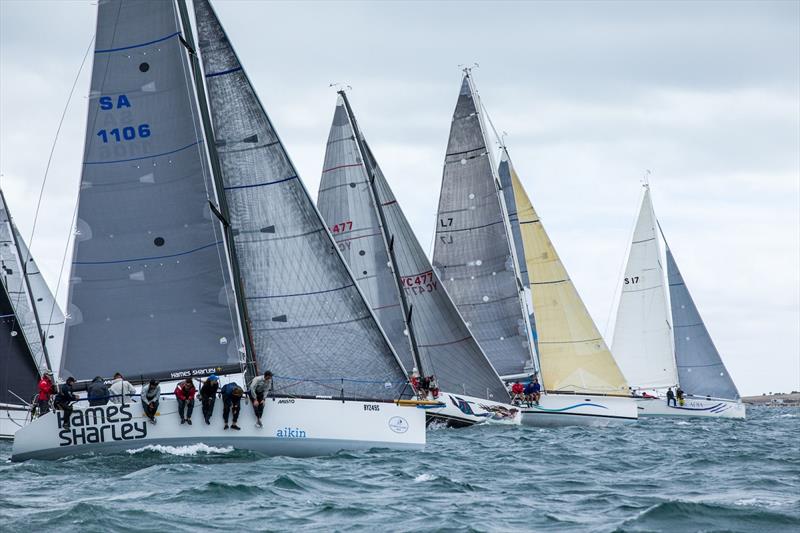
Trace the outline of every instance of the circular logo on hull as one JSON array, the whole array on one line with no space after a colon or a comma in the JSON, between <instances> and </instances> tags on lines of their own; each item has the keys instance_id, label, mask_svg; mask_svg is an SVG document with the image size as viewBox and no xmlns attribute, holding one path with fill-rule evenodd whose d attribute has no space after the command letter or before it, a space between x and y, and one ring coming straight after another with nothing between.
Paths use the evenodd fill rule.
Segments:
<instances>
[{"instance_id":1,"label":"circular logo on hull","mask_svg":"<svg viewBox=\"0 0 800 533\"><path fill-rule=\"evenodd\" d=\"M389 419L388 425L391 430L396 433L401 434L407 432L409 428L409 424L405 418L399 416L395 416Z\"/></svg>"}]
</instances>

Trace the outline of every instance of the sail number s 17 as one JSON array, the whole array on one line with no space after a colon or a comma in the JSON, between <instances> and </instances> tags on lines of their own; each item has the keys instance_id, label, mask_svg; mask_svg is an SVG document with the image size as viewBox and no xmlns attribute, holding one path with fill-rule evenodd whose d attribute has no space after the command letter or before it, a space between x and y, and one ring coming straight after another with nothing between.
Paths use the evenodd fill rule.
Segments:
<instances>
[{"instance_id":1,"label":"sail number s 17","mask_svg":"<svg viewBox=\"0 0 800 533\"><path fill-rule=\"evenodd\" d=\"M639 281L639 276L633 276L631 277L625 277L624 280L624 284L626 285L633 284L637 284Z\"/></svg>"}]
</instances>

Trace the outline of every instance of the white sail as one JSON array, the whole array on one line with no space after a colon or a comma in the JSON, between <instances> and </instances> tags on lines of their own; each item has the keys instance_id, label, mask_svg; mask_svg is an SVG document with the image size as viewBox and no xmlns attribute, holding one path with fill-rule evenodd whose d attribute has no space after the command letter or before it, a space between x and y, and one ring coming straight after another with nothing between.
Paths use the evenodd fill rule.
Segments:
<instances>
[{"instance_id":1,"label":"white sail","mask_svg":"<svg viewBox=\"0 0 800 533\"><path fill-rule=\"evenodd\" d=\"M645 188L640 210L633 237L623 280L614 333L612 349L618 363L631 386L638 389L649 389L664 388L676 385L678 381L671 338L672 332L667 303L667 291L657 232L657 224L652 205L649 189Z\"/></svg>"}]
</instances>

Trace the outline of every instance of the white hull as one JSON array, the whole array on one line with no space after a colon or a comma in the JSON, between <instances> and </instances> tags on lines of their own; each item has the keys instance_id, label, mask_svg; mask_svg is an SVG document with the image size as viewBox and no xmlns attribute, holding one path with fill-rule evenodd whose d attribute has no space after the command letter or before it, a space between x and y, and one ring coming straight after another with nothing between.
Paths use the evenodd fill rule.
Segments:
<instances>
[{"instance_id":1,"label":"white hull","mask_svg":"<svg viewBox=\"0 0 800 533\"><path fill-rule=\"evenodd\" d=\"M270 455L301 457L324 455L344 450L361 450L380 447L417 450L425 447L425 411L416 407L379 402L276 398L268 400L262 421L263 428L255 428L255 415L249 402L242 400L238 424L242 430L223 430L222 401L217 398L210 426L204 423L199 401L196 402L191 425L181 425L175 400L166 398L161 400L155 426L146 419L139 402L125 406L110 404L95 408L80 406L73 414L70 430L60 428L61 412L48 414L35 420L15 434L11 460L52 459L89 452L107 454L154 445L180 446L202 443L215 446L250 450Z\"/></svg>"},{"instance_id":2,"label":"white hull","mask_svg":"<svg viewBox=\"0 0 800 533\"><path fill-rule=\"evenodd\" d=\"M694 417L723 418L746 419L746 409L745 404L735 401L692 398L686 399L682 407L679 403L677 406L667 405L666 398L635 398L640 417L661 416Z\"/></svg>"},{"instance_id":3,"label":"white hull","mask_svg":"<svg viewBox=\"0 0 800 533\"><path fill-rule=\"evenodd\" d=\"M18 430L29 423L30 409L23 406L13 406L3 405L0 409L0 439L12 439Z\"/></svg>"},{"instance_id":4,"label":"white hull","mask_svg":"<svg viewBox=\"0 0 800 533\"><path fill-rule=\"evenodd\" d=\"M521 425L521 411L519 407L508 404L457 394L442 392L437 399L444 406L426 408L428 424L438 424L442 423L452 427L464 427L484 423L490 423L512 425Z\"/></svg>"},{"instance_id":5,"label":"white hull","mask_svg":"<svg viewBox=\"0 0 800 533\"><path fill-rule=\"evenodd\" d=\"M528 426L545 427L578 426L588 426L601 427L633 422L637 421L638 415L636 403L630 398L609 396L566 394L549 393L541 397L539 405L526 406L522 407L522 424Z\"/></svg>"}]
</instances>

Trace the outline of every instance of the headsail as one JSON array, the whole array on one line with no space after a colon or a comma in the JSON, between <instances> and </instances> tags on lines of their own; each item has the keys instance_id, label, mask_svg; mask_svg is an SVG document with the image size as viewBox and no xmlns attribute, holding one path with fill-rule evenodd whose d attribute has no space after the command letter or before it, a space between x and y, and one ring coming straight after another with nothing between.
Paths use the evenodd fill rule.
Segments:
<instances>
[{"instance_id":1,"label":"headsail","mask_svg":"<svg viewBox=\"0 0 800 533\"><path fill-rule=\"evenodd\" d=\"M182 371L240 370L238 331L222 232L208 204L213 195L186 47L183 43L174 1L129 0L99 3L98 18L75 246L71 275L67 325L61 375L87 379L96 375L109 376L118 371L132 379L150 376L173 376Z\"/></svg>"},{"instance_id":2,"label":"headsail","mask_svg":"<svg viewBox=\"0 0 800 533\"><path fill-rule=\"evenodd\" d=\"M420 373L436 375L440 387L446 391L502 401L509 398L503 384L467 327L433 269L394 196L388 183L362 135L361 142L366 152L362 158L355 136L355 129L347 114L345 103L340 96L336 109L330 137L326 157L326 169L335 164L348 165L347 172L323 172L318 203L324 216L353 220L352 232L363 231L353 215L371 211L377 219L379 210L386 222L388 239L378 240L379 248L373 251L373 262L389 255L386 245L392 244L400 281L411 316L411 322L422 367ZM342 152L353 155L347 161L329 160ZM365 157L374 175L375 183L374 193L369 181L370 172L365 164ZM398 289L396 279L392 272L390 291L395 294ZM408 340L404 338L400 341L408 346Z\"/></svg>"},{"instance_id":3,"label":"headsail","mask_svg":"<svg viewBox=\"0 0 800 533\"><path fill-rule=\"evenodd\" d=\"M352 272L404 366L409 371L416 366L406 332L402 308L388 252L385 246L381 224L373 202L371 189L363 162L341 96L336 109L327 144L317 205Z\"/></svg>"},{"instance_id":4,"label":"headsail","mask_svg":"<svg viewBox=\"0 0 800 533\"><path fill-rule=\"evenodd\" d=\"M260 368L272 370L278 377L275 386L292 395L344 395L365 398L396 398L407 383L402 367L368 306L291 162L215 14L207 0L196 0L194 4L198 35L223 182L243 282L251 334Z\"/></svg>"},{"instance_id":5,"label":"headsail","mask_svg":"<svg viewBox=\"0 0 800 533\"><path fill-rule=\"evenodd\" d=\"M666 251L668 276L674 333L675 356L680 386L688 394L726 399L739 399L739 393L723 362L711 338L683 279L671 251L667 245Z\"/></svg>"},{"instance_id":6,"label":"headsail","mask_svg":"<svg viewBox=\"0 0 800 533\"><path fill-rule=\"evenodd\" d=\"M511 375L529 371L532 367L533 354L526 323L529 319L520 300L522 286L507 230L507 216L502 206L489 147L486 142L480 116L481 110L468 72L464 77L452 121L444 168L439 204L433 260L433 265L474 336L500 375Z\"/></svg>"},{"instance_id":7,"label":"headsail","mask_svg":"<svg viewBox=\"0 0 800 533\"><path fill-rule=\"evenodd\" d=\"M506 150L504 148L500 168L501 181L506 173L510 186L504 187L504 192L513 191L516 216L511 217L512 230L519 231L520 239L516 244L523 249L519 256L524 258L530 283L534 314L536 318L537 346L542 376L546 390L606 393L628 393L627 383L587 310L546 232L543 225L514 169Z\"/></svg>"},{"instance_id":8,"label":"headsail","mask_svg":"<svg viewBox=\"0 0 800 533\"><path fill-rule=\"evenodd\" d=\"M649 389L664 388L676 385L678 381L672 345L672 329L667 307L665 280L656 228L657 224L652 205L649 188L645 188L639 215L634 232L624 276L615 326L612 350L623 373L632 387Z\"/></svg>"}]
</instances>

